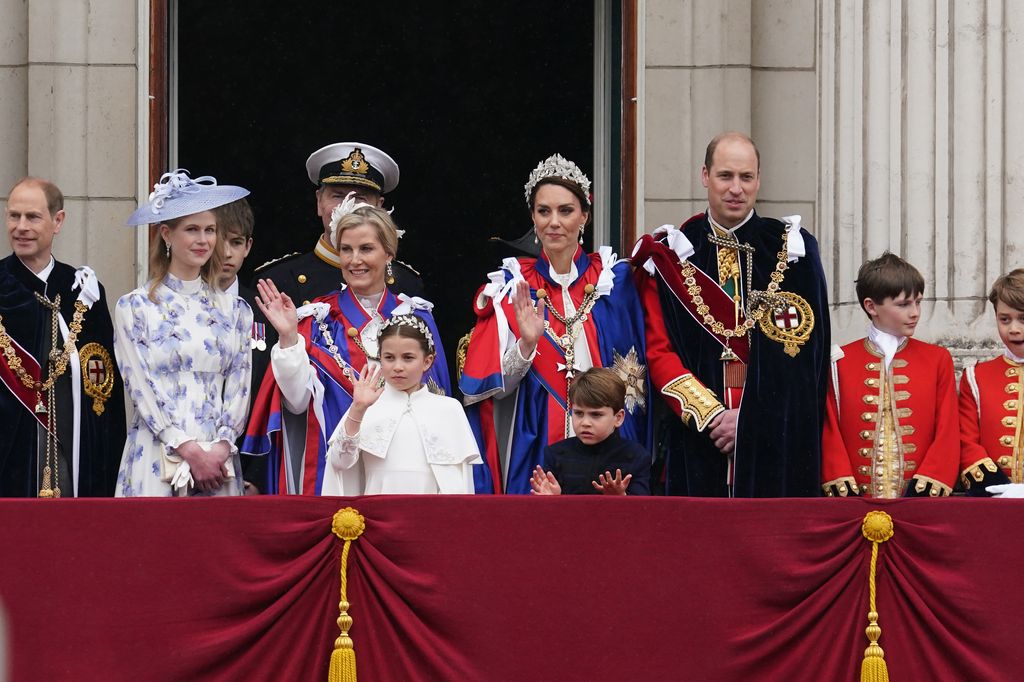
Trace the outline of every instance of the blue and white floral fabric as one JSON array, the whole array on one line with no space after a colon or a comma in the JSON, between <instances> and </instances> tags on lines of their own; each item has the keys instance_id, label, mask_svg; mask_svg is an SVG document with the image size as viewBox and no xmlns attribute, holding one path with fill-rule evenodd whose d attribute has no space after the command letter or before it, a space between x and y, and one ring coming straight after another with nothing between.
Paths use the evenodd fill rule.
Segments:
<instances>
[{"instance_id":1,"label":"blue and white floral fabric","mask_svg":"<svg viewBox=\"0 0 1024 682\"><path fill-rule=\"evenodd\" d=\"M216 495L241 495L244 489L236 441L245 428L248 407L251 367L250 332L254 316L246 301L217 292L200 279L185 281L168 274L156 291L157 303L149 299L147 285L119 298L114 314L115 354L125 383L126 395L134 409L116 485L115 496L170 496L174 494L171 481L182 461L174 449L190 439L201 444L224 440L232 447L227 467L233 473Z\"/></svg>"}]
</instances>

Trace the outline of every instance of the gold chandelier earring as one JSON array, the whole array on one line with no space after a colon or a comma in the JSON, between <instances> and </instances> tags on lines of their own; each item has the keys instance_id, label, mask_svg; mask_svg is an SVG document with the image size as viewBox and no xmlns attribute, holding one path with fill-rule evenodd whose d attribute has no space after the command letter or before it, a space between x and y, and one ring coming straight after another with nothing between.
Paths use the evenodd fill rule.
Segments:
<instances>
[{"instance_id":1,"label":"gold chandelier earring","mask_svg":"<svg viewBox=\"0 0 1024 682\"><path fill-rule=\"evenodd\" d=\"M170 259L171 251L169 241L165 241L165 253L168 260Z\"/></svg>"}]
</instances>

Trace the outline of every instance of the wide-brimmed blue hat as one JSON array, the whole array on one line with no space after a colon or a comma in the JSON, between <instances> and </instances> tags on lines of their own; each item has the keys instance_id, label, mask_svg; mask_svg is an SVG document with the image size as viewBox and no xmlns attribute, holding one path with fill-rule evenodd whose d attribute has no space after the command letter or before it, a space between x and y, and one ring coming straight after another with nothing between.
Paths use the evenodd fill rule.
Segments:
<instances>
[{"instance_id":1,"label":"wide-brimmed blue hat","mask_svg":"<svg viewBox=\"0 0 1024 682\"><path fill-rule=\"evenodd\" d=\"M194 179L188 176L188 170L178 169L164 174L156 185L147 202L141 205L128 219L127 225L132 226L162 223L177 218L213 209L240 199L250 194L248 190L242 187L227 185L218 185L216 179L210 176L202 176Z\"/></svg>"}]
</instances>

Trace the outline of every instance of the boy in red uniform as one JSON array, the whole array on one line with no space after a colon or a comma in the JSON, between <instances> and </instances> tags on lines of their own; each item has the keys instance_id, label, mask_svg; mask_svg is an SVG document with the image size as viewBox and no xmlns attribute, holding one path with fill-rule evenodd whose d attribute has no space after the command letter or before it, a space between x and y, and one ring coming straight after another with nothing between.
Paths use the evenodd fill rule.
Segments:
<instances>
[{"instance_id":1,"label":"boy in red uniform","mask_svg":"<svg viewBox=\"0 0 1024 682\"><path fill-rule=\"evenodd\" d=\"M826 408L827 416L823 436L822 487L827 496L861 495L882 498L949 495L955 482L960 458L955 381L952 359L947 349L911 339L919 318L924 281L917 269L897 256L887 253L862 265L855 285L859 302L871 321L867 337L833 350L832 378Z\"/></svg>"},{"instance_id":2,"label":"boy in red uniform","mask_svg":"<svg viewBox=\"0 0 1024 682\"><path fill-rule=\"evenodd\" d=\"M996 279L989 296L995 313L999 335L1005 347L1002 355L965 369L960 383L961 479L968 494L976 496L1024 497L1024 460L1022 430L1022 375L1024 371L1024 268L1019 268Z\"/></svg>"}]
</instances>

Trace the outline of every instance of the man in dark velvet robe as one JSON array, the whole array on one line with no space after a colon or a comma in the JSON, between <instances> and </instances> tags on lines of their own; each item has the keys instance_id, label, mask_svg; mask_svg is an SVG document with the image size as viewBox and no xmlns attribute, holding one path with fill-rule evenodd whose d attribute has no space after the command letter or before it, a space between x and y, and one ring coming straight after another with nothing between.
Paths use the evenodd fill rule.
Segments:
<instances>
[{"instance_id":1,"label":"man in dark velvet robe","mask_svg":"<svg viewBox=\"0 0 1024 682\"><path fill-rule=\"evenodd\" d=\"M8 235L13 253L0 261L0 315L3 327L0 343L0 423L0 497L33 497L112 496L126 433L123 387L113 356L113 327L102 286L89 268L75 268L52 258L52 242L64 224L63 196L55 184L29 177L11 189L5 212ZM73 348L66 348L66 340L80 326ZM48 359L52 356L66 356L66 362ZM50 377L56 377L50 389L45 385Z\"/></svg>"},{"instance_id":2,"label":"man in dark velvet robe","mask_svg":"<svg viewBox=\"0 0 1024 682\"><path fill-rule=\"evenodd\" d=\"M759 497L818 496L822 430L829 364L830 332L826 286L816 239L800 226L799 215L779 220L760 217L754 210L760 180L759 153L750 138L740 133L723 133L709 143L701 176L708 193L708 209L677 228L667 225L640 239L632 257L646 314L647 354L652 381L673 412L665 431L665 492L674 495Z\"/></svg>"}]
</instances>

